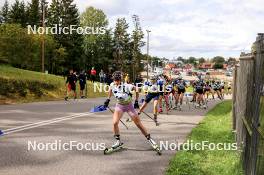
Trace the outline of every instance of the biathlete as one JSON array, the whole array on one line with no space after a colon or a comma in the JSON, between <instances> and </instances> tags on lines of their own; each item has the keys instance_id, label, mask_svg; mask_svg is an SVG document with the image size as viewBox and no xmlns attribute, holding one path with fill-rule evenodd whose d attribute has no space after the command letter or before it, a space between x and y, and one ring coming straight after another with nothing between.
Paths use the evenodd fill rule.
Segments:
<instances>
[{"instance_id":1,"label":"biathlete","mask_svg":"<svg viewBox=\"0 0 264 175\"><path fill-rule=\"evenodd\" d=\"M209 99L209 94L211 91L211 86L209 81L206 81L206 82L204 86L204 94L207 100Z\"/></svg>"},{"instance_id":2,"label":"biathlete","mask_svg":"<svg viewBox=\"0 0 264 175\"><path fill-rule=\"evenodd\" d=\"M164 96L164 86L166 83L165 79L161 76L163 75L159 76L158 81L157 79L157 84L159 88L159 108L158 112L161 113L163 112L162 104L162 100Z\"/></svg>"},{"instance_id":3,"label":"biathlete","mask_svg":"<svg viewBox=\"0 0 264 175\"><path fill-rule=\"evenodd\" d=\"M109 92L108 97L104 104L105 108L109 106L110 99L113 94L116 99L117 99L117 104L116 102L115 110L113 116L113 127L114 137L117 141L112 145L111 150L115 150L122 146L123 143L120 140L119 122L125 112L127 112L135 124L140 130L142 133L147 139L155 151L160 152L159 148L155 141L153 140L148 132L141 122L141 121L138 114L135 109L135 108L139 108L138 101L138 92L136 91L136 97L135 102L133 107L132 102L132 95L131 91L136 90L132 84L122 83L122 72L118 71L117 71L113 73L113 82L111 83ZM110 150L106 149L105 153Z\"/></svg>"},{"instance_id":4,"label":"biathlete","mask_svg":"<svg viewBox=\"0 0 264 175\"><path fill-rule=\"evenodd\" d=\"M139 110L139 114L146 108L149 102L153 99L153 110L154 120L157 126L158 124L157 118L158 112L158 105L160 93L159 92L159 87L157 83L157 78L154 76L153 75L150 79L150 82L143 86L145 87L142 87L146 90L147 88L147 94L144 101L142 106L141 106Z\"/></svg>"},{"instance_id":5,"label":"biathlete","mask_svg":"<svg viewBox=\"0 0 264 175\"><path fill-rule=\"evenodd\" d=\"M197 97L196 102L197 102L195 107L198 107L202 105L203 104L202 108L203 107L205 110L206 108L204 97L204 82L200 77L199 79L196 83L195 90L196 88Z\"/></svg>"},{"instance_id":6,"label":"biathlete","mask_svg":"<svg viewBox=\"0 0 264 175\"><path fill-rule=\"evenodd\" d=\"M176 83L177 91L175 97L175 109L179 108L181 111L181 107L183 102L184 92L185 94L187 84L186 83L182 78L183 77L179 76L178 81Z\"/></svg>"}]
</instances>

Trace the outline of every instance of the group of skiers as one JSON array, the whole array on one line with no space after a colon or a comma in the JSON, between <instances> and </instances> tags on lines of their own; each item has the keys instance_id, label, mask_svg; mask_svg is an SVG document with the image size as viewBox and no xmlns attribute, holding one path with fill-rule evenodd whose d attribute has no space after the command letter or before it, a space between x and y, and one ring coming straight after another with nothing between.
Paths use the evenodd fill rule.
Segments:
<instances>
[{"instance_id":1,"label":"group of skiers","mask_svg":"<svg viewBox=\"0 0 264 175\"><path fill-rule=\"evenodd\" d=\"M185 93L188 86L193 86L193 98L191 102L195 102L197 106L205 105L205 94L207 95L208 92L212 93L213 99L215 91L221 101L223 98L223 90L224 84L219 81L204 81L200 76L195 82L189 83L180 76L175 79L170 79L167 75L151 76L150 81L140 82L133 84L130 81L128 75L123 75L123 73L119 71L113 72L113 81L110 85L110 90L107 98L104 104L105 107L108 108L110 101L111 96L114 96L116 98L116 102L115 109L113 115L113 130L116 141L111 148L113 150L117 149L123 145L123 144L120 140L119 122L125 112L129 115L132 120L142 133L147 139L155 151L160 152L159 148L155 141L151 137L149 133L143 125L141 121L139 115L143 114L148 115L144 111L148 104L153 100L153 119L157 126L159 124L157 119L158 113L163 113L163 98L166 105L167 112L173 108L170 105L171 101L169 101L170 97L175 98L175 106L173 109L181 108L183 102L183 98ZM139 95L141 91L145 96L143 102L141 106L139 106ZM231 90L231 84L228 84L228 90ZM135 94L134 106L132 95Z\"/></svg>"}]
</instances>

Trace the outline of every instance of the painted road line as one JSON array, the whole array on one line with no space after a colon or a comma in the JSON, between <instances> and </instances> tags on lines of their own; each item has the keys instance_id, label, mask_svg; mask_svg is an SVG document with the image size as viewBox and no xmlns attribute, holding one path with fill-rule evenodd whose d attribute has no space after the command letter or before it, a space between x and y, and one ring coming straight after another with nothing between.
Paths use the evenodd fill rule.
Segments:
<instances>
[{"instance_id":1,"label":"painted road line","mask_svg":"<svg viewBox=\"0 0 264 175\"><path fill-rule=\"evenodd\" d=\"M3 135L7 135L9 134L18 132L30 129L39 127L55 123L58 123L59 122L68 120L81 117L86 116L88 116L94 113L82 113L77 115L73 115L70 117L68 116L63 118L59 118L56 120L51 120L43 121L42 123L38 122L39 123L35 123L35 125L28 126L26 127L22 127L22 125L19 129L17 126L17 129L9 129L8 131L4 130L3 131L2 137Z\"/></svg>"},{"instance_id":2,"label":"painted road line","mask_svg":"<svg viewBox=\"0 0 264 175\"><path fill-rule=\"evenodd\" d=\"M44 123L55 121L60 120L65 118L69 118L75 116L85 114L90 114L90 112L86 112L88 113L79 113L67 116L57 118L48 120L46 120L38 122L25 125L16 127L14 128L12 128L8 129L2 131L6 132L11 131L23 128L32 126Z\"/></svg>"}]
</instances>

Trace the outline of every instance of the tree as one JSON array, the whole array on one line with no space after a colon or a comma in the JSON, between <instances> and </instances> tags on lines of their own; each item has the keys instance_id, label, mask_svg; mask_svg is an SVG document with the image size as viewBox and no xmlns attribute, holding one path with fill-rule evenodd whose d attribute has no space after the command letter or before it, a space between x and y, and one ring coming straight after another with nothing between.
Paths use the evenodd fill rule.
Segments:
<instances>
[{"instance_id":1,"label":"tree","mask_svg":"<svg viewBox=\"0 0 264 175\"><path fill-rule=\"evenodd\" d=\"M97 70L100 66L100 68L107 69L110 64L111 66L112 62L113 44L111 30L106 30L106 34L93 34L85 35L82 47L83 47L85 56L84 55L84 60L83 60L87 68L92 67L94 66ZM82 27L93 26L94 28L95 29L106 28L108 24L108 22L107 18L105 14L102 10L94 8L95 7L88 7L81 15L81 25Z\"/></svg>"},{"instance_id":2,"label":"tree","mask_svg":"<svg viewBox=\"0 0 264 175\"><path fill-rule=\"evenodd\" d=\"M201 64L205 62L205 59L203 57L198 59L200 65Z\"/></svg>"},{"instance_id":3,"label":"tree","mask_svg":"<svg viewBox=\"0 0 264 175\"><path fill-rule=\"evenodd\" d=\"M24 1L21 1L19 8L20 14L20 23L22 27L26 27L26 26L28 22L28 17L26 7Z\"/></svg>"},{"instance_id":4,"label":"tree","mask_svg":"<svg viewBox=\"0 0 264 175\"><path fill-rule=\"evenodd\" d=\"M135 27L133 31L132 32L132 39L131 44L133 60L130 59L127 61L132 62L132 65L127 67L129 68L125 70L133 70L128 72L130 73L128 74L132 75L133 80L135 80L135 79L140 72L141 72L143 68L140 63L141 63L142 58L141 49L145 44L145 42L143 42L144 34L140 26L139 21L139 20L136 15L134 15L138 21L135 22Z\"/></svg>"},{"instance_id":5,"label":"tree","mask_svg":"<svg viewBox=\"0 0 264 175\"><path fill-rule=\"evenodd\" d=\"M25 27L27 23L27 20L26 9L24 1L23 0L20 4L19 0L16 0L14 4L11 7L10 14L9 12L10 16L9 14L10 19L10 23L14 23L21 24L22 27Z\"/></svg>"},{"instance_id":6,"label":"tree","mask_svg":"<svg viewBox=\"0 0 264 175\"><path fill-rule=\"evenodd\" d=\"M40 50L40 42L42 36L38 35L28 34L26 29L22 28L20 24L4 24L0 26L0 62L10 64L15 67L38 71L42 70L41 69ZM46 61L50 59L50 54L55 48L55 42L51 36L45 35L45 48Z\"/></svg>"},{"instance_id":7,"label":"tree","mask_svg":"<svg viewBox=\"0 0 264 175\"><path fill-rule=\"evenodd\" d=\"M71 25L78 27L80 26L80 20L78 10L76 6L77 5L73 3L73 0L53 0L48 11L49 16L48 17L48 25L53 25L51 26L57 25L58 29L59 27L63 28L66 27L70 28ZM77 71L80 66L80 62L82 54L82 47L81 47L83 40L82 35L77 33L76 29L72 34L64 34L66 33L59 34L59 33L54 36L55 39L58 44L59 47L64 47L67 52L65 59L64 65L66 68L70 68L77 69Z\"/></svg>"},{"instance_id":8,"label":"tree","mask_svg":"<svg viewBox=\"0 0 264 175\"><path fill-rule=\"evenodd\" d=\"M129 27L128 23L127 23L125 18L118 18L116 24L114 32L114 39L113 37L114 43L114 57L116 61L116 69L118 69L122 70L125 62L125 60L131 60L132 58L131 46L130 37L129 33L127 31Z\"/></svg>"},{"instance_id":9,"label":"tree","mask_svg":"<svg viewBox=\"0 0 264 175\"><path fill-rule=\"evenodd\" d=\"M225 61L224 57L221 56L217 56L213 58L212 61L214 63L216 63L223 64Z\"/></svg>"},{"instance_id":10,"label":"tree","mask_svg":"<svg viewBox=\"0 0 264 175\"><path fill-rule=\"evenodd\" d=\"M189 57L187 61L188 63L192 64L196 64L197 59L194 57Z\"/></svg>"},{"instance_id":11,"label":"tree","mask_svg":"<svg viewBox=\"0 0 264 175\"><path fill-rule=\"evenodd\" d=\"M31 0L31 2L28 7L28 21L29 25L31 25L34 26L32 25L40 26L40 22L41 16L40 7L39 0Z\"/></svg>"},{"instance_id":12,"label":"tree","mask_svg":"<svg viewBox=\"0 0 264 175\"><path fill-rule=\"evenodd\" d=\"M235 65L236 63L236 59L231 57L230 57L227 62L229 66L230 65Z\"/></svg>"},{"instance_id":13,"label":"tree","mask_svg":"<svg viewBox=\"0 0 264 175\"><path fill-rule=\"evenodd\" d=\"M1 10L1 23L7 23L9 20L9 5L7 0L6 0Z\"/></svg>"},{"instance_id":14,"label":"tree","mask_svg":"<svg viewBox=\"0 0 264 175\"><path fill-rule=\"evenodd\" d=\"M215 68L213 69L222 69L223 68L223 64L221 63L215 63L213 67Z\"/></svg>"}]
</instances>

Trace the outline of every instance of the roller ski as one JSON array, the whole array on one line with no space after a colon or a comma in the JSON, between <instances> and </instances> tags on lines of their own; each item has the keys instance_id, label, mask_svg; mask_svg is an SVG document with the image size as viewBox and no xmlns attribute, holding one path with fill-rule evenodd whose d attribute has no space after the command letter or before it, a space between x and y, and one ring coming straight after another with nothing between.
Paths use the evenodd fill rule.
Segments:
<instances>
[{"instance_id":1,"label":"roller ski","mask_svg":"<svg viewBox=\"0 0 264 175\"><path fill-rule=\"evenodd\" d=\"M122 149L123 149L123 143L120 142L120 140L117 140L115 144L113 144L111 148L105 148L104 153L104 155L110 154L118 151Z\"/></svg>"},{"instance_id":2,"label":"roller ski","mask_svg":"<svg viewBox=\"0 0 264 175\"><path fill-rule=\"evenodd\" d=\"M181 111L182 109L180 105L174 105L176 106L172 109L177 110Z\"/></svg>"},{"instance_id":3,"label":"roller ski","mask_svg":"<svg viewBox=\"0 0 264 175\"><path fill-rule=\"evenodd\" d=\"M162 154L160 149L158 145L152 138L148 138L148 142L150 143L153 150L159 155L161 155Z\"/></svg>"}]
</instances>

